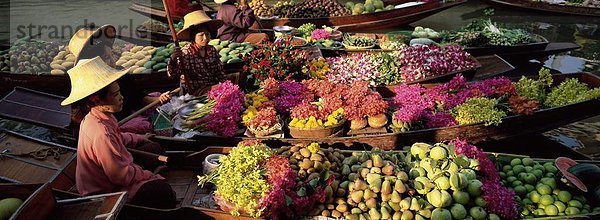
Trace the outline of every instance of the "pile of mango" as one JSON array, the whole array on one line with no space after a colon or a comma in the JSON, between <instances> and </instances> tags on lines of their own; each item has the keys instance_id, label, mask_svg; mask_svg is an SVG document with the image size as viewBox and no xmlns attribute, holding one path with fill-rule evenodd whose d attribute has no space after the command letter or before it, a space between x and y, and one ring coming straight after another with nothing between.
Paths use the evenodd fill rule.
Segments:
<instances>
[{"instance_id":1,"label":"pile of mango","mask_svg":"<svg viewBox=\"0 0 600 220\"><path fill-rule=\"evenodd\" d=\"M227 40L223 41L219 39L212 39L208 44L216 48L219 53L220 59L223 64L239 63L243 61L243 57L249 54L255 47L251 44L247 42L242 43L238 43L232 42Z\"/></svg>"},{"instance_id":2,"label":"pile of mango","mask_svg":"<svg viewBox=\"0 0 600 220\"><path fill-rule=\"evenodd\" d=\"M152 46L135 46L129 50L122 53L118 61L116 61L116 65L125 68L131 68L129 73L150 73L146 65L150 60L157 49ZM163 67L166 68L166 65Z\"/></svg>"}]
</instances>

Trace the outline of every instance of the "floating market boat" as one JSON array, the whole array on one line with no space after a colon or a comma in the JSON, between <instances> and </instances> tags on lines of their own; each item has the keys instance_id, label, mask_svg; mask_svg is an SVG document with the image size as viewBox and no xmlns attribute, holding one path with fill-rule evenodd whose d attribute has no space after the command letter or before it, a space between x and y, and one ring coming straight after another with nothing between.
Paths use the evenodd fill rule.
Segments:
<instances>
[{"instance_id":1,"label":"floating market boat","mask_svg":"<svg viewBox=\"0 0 600 220\"><path fill-rule=\"evenodd\" d=\"M117 219L119 212L127 200L127 192L119 192L83 197L64 199L57 200L56 196L62 193L53 189L49 184L40 185L38 184L8 184L6 185L0 184L0 191L4 193L11 194L11 197L18 197L24 201L22 205L11 215L9 219L22 220L63 219L99 219L112 220ZM29 175L34 175L30 172Z\"/></svg>"},{"instance_id":2,"label":"floating market boat","mask_svg":"<svg viewBox=\"0 0 600 220\"><path fill-rule=\"evenodd\" d=\"M589 7L572 5L560 4L553 4L546 2L542 1L524 0L484 0L484 1L494 5L504 6L506 7L517 8L522 10L551 13L556 14L570 15L591 16L600 17L600 8L596 7Z\"/></svg>"},{"instance_id":3,"label":"floating market boat","mask_svg":"<svg viewBox=\"0 0 600 220\"><path fill-rule=\"evenodd\" d=\"M433 1L416 4L411 6L384 11L358 15L352 15L333 17L311 18L307 19L303 18L280 18L260 19L261 26L266 29L271 29L275 26L282 26L286 25L290 26L297 27L305 23L312 23L318 26L326 25L339 27L339 31L355 31L376 30L406 25L432 15L449 8L465 3L467 0L459 0L450 2ZM131 10L160 21L167 22L166 19L164 9L151 7L135 3L130 8ZM399 0L397 1L389 1L386 3L395 5L410 2L412 1ZM180 21L182 18L173 17L174 21ZM258 29L258 23L253 26Z\"/></svg>"},{"instance_id":4,"label":"floating market boat","mask_svg":"<svg viewBox=\"0 0 600 220\"><path fill-rule=\"evenodd\" d=\"M455 126L390 133L355 136L320 138L313 139L305 138L257 138L265 141L271 146L280 146L300 143L315 142L331 144L337 146L360 147L375 147L383 149L393 149L398 146L418 141L437 142L445 141L459 137L473 143L498 140L528 134L544 132L564 125L598 115L600 106L600 100L589 100L562 106L538 110L530 115L515 115L504 117L498 126L485 126L483 122ZM154 140L165 146L170 146L168 150L184 150L188 151L202 149L207 146L232 146L241 141L255 138L243 137L236 137L206 136L200 135L190 139L177 138L162 136L155 136ZM17 90L4 98L0 105L10 105L12 108L0 108L0 116L40 124L39 119L31 117L26 118L20 113L39 109L40 114L50 118L59 117L69 113L57 111L45 111L39 106L28 104L14 104L18 102L8 103L4 100L16 100L22 91ZM576 73L572 74L565 74L553 75L554 85L571 78L575 78L593 88L600 88L600 77L587 73ZM57 130L65 128L63 124L67 123L64 118L60 123L53 125L46 125L46 127L53 127ZM56 97L43 97L43 99L53 99L57 104L63 99ZM53 107L43 107L48 110ZM44 94L35 94L41 96Z\"/></svg>"},{"instance_id":5,"label":"floating market boat","mask_svg":"<svg viewBox=\"0 0 600 220\"><path fill-rule=\"evenodd\" d=\"M75 185L75 174L76 149L74 148L30 137L8 130L0 129L0 159L0 168L0 182L33 184L48 182L52 188L68 191Z\"/></svg>"}]
</instances>

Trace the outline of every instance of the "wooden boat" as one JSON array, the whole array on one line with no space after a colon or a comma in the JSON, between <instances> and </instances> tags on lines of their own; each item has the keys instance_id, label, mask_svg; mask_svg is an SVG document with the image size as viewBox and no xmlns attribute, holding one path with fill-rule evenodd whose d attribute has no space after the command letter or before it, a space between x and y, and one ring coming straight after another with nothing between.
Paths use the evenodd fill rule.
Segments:
<instances>
[{"instance_id":1,"label":"wooden boat","mask_svg":"<svg viewBox=\"0 0 600 220\"><path fill-rule=\"evenodd\" d=\"M305 23L312 23L318 26L326 25L339 27L339 31L353 31L376 30L406 25L424 18L449 8L465 3L467 0L459 0L446 3L438 1L433 1L418 5L379 12L359 15L353 15L334 17L328 17L307 19L297 18L282 18L260 19L260 23L264 29L272 29L274 26L285 25L297 27ZM131 10L160 21L166 22L166 14L162 8L155 8L135 3L129 8ZM399 0L395 1L388 1L388 3L399 4L409 2L405 0ZM181 20L181 18L174 18L175 22ZM258 23L253 26L258 29Z\"/></svg>"},{"instance_id":2,"label":"wooden boat","mask_svg":"<svg viewBox=\"0 0 600 220\"><path fill-rule=\"evenodd\" d=\"M30 137L0 128L0 159L0 168L0 182L12 183L35 184L48 182L52 188L69 191L75 183L75 165L76 149L62 145ZM27 153L35 154L36 158L29 155L17 155Z\"/></svg>"},{"instance_id":3,"label":"wooden boat","mask_svg":"<svg viewBox=\"0 0 600 220\"><path fill-rule=\"evenodd\" d=\"M385 149L393 149L398 146L419 141L432 142L441 142L459 137L474 143L503 139L527 134L543 132L577 121L585 119L599 114L600 100L590 100L564 106L539 110L531 115L517 115L505 117L499 126L486 126L482 123L430 129L426 129L404 132L372 135L311 139L303 139L285 138L281 139L269 138L260 138L272 146L280 146L299 143L316 142L331 144L338 146L359 147L375 147ZM253 138L241 137L228 138L217 136L197 136L193 139L184 139L160 136L155 136L154 140L165 146L169 146L168 150L194 151L209 146L233 146L241 141ZM574 74L565 74L553 75L554 83L559 83L568 78L576 78L594 88L600 87L600 77L587 73L576 73ZM63 114L55 112L46 112L46 117L51 117L55 114ZM28 106L21 106L25 109L34 107ZM2 112L3 116L11 113Z\"/></svg>"},{"instance_id":4,"label":"wooden boat","mask_svg":"<svg viewBox=\"0 0 600 220\"><path fill-rule=\"evenodd\" d=\"M0 72L0 82L3 86L0 89L0 95L4 95L11 91L15 87L23 87L59 95L65 96L69 94L70 90L70 80L68 75L41 75L19 74L14 74L7 72ZM132 79L138 87L140 89L146 92L171 90L179 86L179 79L168 77L166 71L162 71L160 72L154 72L147 74L131 74ZM243 64L241 63L234 63L232 64L225 64L224 67L225 73L230 74L238 73L242 70Z\"/></svg>"},{"instance_id":5,"label":"wooden boat","mask_svg":"<svg viewBox=\"0 0 600 220\"><path fill-rule=\"evenodd\" d=\"M209 154L227 154L231 151L232 147L207 147L201 151L180 159L181 163L176 165L169 166L166 175L166 181L170 183L175 191L180 202L177 208L173 209L157 209L126 204L120 213L119 218L126 219L191 219L193 218L223 220L228 219L235 219L239 220L254 219L244 215L238 216L233 216L210 203L212 200L211 189L208 187L203 188L198 186L197 181L197 175L202 175L202 162ZM491 159L498 160L510 160L514 158L523 158L528 156L500 153L488 153ZM554 161L554 159L546 159L533 157L534 160L540 162L547 162ZM580 163L587 163L598 164L598 161L582 160L576 160ZM350 155L353 151L343 150L344 154ZM582 216L582 218L593 218L598 216Z\"/></svg>"},{"instance_id":6,"label":"wooden boat","mask_svg":"<svg viewBox=\"0 0 600 220\"><path fill-rule=\"evenodd\" d=\"M70 219L74 220L79 219L97 219L112 220L117 219L119 212L127 199L127 192L120 192L96 195L78 198L59 200L56 199L57 192L52 189L50 185L45 184L40 187L27 198L18 210L14 213L10 219L19 220L30 220L57 219L66 220ZM0 185L0 189L15 188L20 189L13 185ZM21 192L26 191L21 188Z\"/></svg>"},{"instance_id":7,"label":"wooden boat","mask_svg":"<svg viewBox=\"0 0 600 220\"><path fill-rule=\"evenodd\" d=\"M515 8L523 10L541 12L549 13L561 15L570 15L591 16L600 17L600 8L578 6L568 5L550 4L545 2L528 0L483 0L486 2L495 5L507 7Z\"/></svg>"}]
</instances>

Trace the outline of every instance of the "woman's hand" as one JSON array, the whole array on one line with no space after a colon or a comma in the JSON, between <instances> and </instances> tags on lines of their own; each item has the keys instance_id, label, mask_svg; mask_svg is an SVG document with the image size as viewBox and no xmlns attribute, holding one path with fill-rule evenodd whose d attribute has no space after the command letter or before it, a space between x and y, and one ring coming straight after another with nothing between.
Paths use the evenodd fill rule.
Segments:
<instances>
[{"instance_id":1,"label":"woman's hand","mask_svg":"<svg viewBox=\"0 0 600 220\"><path fill-rule=\"evenodd\" d=\"M158 101L159 99L161 105L166 103L167 101L168 103L171 98L170 92L164 92L166 93L162 93L158 98Z\"/></svg>"},{"instance_id":2,"label":"woman's hand","mask_svg":"<svg viewBox=\"0 0 600 220\"><path fill-rule=\"evenodd\" d=\"M144 143L153 142L149 139L155 136L155 134L145 133L147 134L141 135L140 134L141 138L141 142Z\"/></svg>"}]
</instances>

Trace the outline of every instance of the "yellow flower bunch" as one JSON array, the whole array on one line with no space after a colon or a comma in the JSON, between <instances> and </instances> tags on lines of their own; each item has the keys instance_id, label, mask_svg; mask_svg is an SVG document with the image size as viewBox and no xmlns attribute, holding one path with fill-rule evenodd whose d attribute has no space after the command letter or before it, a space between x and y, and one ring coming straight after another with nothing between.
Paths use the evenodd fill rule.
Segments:
<instances>
[{"instance_id":1,"label":"yellow flower bunch","mask_svg":"<svg viewBox=\"0 0 600 220\"><path fill-rule=\"evenodd\" d=\"M302 71L306 74L315 79L325 79L325 75L330 72L331 72L331 70L328 64L325 59L326 58L320 57L318 59L314 59L310 61L303 67Z\"/></svg>"},{"instance_id":2,"label":"yellow flower bunch","mask_svg":"<svg viewBox=\"0 0 600 220\"><path fill-rule=\"evenodd\" d=\"M344 114L344 112L343 108L338 108L337 110L328 115L327 120L324 124L324 126L330 126L338 124L343 118Z\"/></svg>"},{"instance_id":3,"label":"yellow flower bunch","mask_svg":"<svg viewBox=\"0 0 600 220\"><path fill-rule=\"evenodd\" d=\"M323 124L322 120L318 119L318 121L314 116L310 116L308 120L304 119L293 118L291 122L290 120L289 126L299 128L314 128L321 127L324 125Z\"/></svg>"},{"instance_id":4,"label":"yellow flower bunch","mask_svg":"<svg viewBox=\"0 0 600 220\"><path fill-rule=\"evenodd\" d=\"M243 112L242 117L243 123L247 125L250 121L256 117L258 111L257 109L261 104L270 100L267 97L263 95L262 90L259 90L259 91L246 94L246 100L245 104L246 110Z\"/></svg>"},{"instance_id":5,"label":"yellow flower bunch","mask_svg":"<svg viewBox=\"0 0 600 220\"><path fill-rule=\"evenodd\" d=\"M307 148L311 153L317 153L319 151L320 147L318 143L312 143L308 145Z\"/></svg>"}]
</instances>

